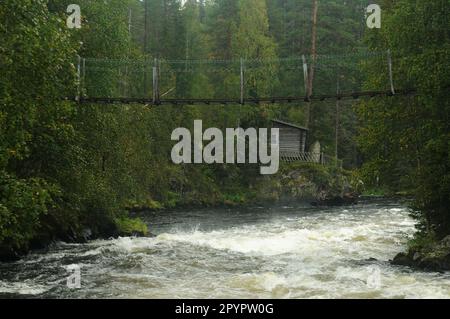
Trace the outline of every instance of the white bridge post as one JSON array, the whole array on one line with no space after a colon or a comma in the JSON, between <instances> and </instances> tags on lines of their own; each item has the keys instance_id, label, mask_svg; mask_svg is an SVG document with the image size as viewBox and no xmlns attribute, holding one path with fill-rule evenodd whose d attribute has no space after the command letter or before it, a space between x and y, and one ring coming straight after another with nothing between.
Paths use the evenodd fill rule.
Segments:
<instances>
[{"instance_id":1,"label":"white bridge post","mask_svg":"<svg viewBox=\"0 0 450 319\"><path fill-rule=\"evenodd\" d=\"M305 98L306 96L309 100L308 80L309 82L308 75L308 67L305 55L302 55L303 67L304 84L305 92Z\"/></svg>"},{"instance_id":2,"label":"white bridge post","mask_svg":"<svg viewBox=\"0 0 450 319\"><path fill-rule=\"evenodd\" d=\"M394 96L396 92L395 91L393 79L393 74L392 61L392 57L391 52L389 49L387 52L388 61L389 75L389 76L391 92Z\"/></svg>"}]
</instances>

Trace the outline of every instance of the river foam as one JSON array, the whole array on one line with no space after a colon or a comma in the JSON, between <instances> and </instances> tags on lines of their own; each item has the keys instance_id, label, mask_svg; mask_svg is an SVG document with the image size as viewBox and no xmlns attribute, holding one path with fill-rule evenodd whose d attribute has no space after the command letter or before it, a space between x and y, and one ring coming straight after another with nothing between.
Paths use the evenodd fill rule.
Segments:
<instances>
[{"instance_id":1,"label":"river foam","mask_svg":"<svg viewBox=\"0 0 450 319\"><path fill-rule=\"evenodd\" d=\"M133 298L450 298L450 276L446 274L415 272L407 268L390 265L389 261L395 254L404 249L407 240L414 232L414 222L409 216L407 209L399 205L382 203L323 210L289 206L269 209L231 210L212 210L166 213L150 218L149 223L159 235L155 238L121 238L113 240L100 240L81 245L57 244L47 252L35 253L16 263L10 264L1 264L0 294L29 295L42 297ZM71 290L65 287L66 266L70 264L81 264L82 288L78 290Z\"/></svg>"}]
</instances>

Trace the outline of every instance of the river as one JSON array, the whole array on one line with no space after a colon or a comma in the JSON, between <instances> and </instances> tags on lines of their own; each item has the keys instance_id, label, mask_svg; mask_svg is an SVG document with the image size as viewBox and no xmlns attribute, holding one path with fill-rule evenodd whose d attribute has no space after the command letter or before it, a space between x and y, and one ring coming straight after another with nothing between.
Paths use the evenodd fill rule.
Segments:
<instances>
[{"instance_id":1,"label":"river","mask_svg":"<svg viewBox=\"0 0 450 319\"><path fill-rule=\"evenodd\" d=\"M351 207L315 208L303 205L225 209L189 210L147 214L145 218L156 238L124 238L92 241L87 244L58 243L43 251L34 252L15 263L0 263L0 297L49 298L450 298L450 274L415 271L404 267L390 265L389 260L405 248L406 241L414 232L414 223L405 207L397 203L380 201L362 203ZM69 289L66 284L67 266L74 264L81 268L81 289Z\"/></svg>"}]
</instances>

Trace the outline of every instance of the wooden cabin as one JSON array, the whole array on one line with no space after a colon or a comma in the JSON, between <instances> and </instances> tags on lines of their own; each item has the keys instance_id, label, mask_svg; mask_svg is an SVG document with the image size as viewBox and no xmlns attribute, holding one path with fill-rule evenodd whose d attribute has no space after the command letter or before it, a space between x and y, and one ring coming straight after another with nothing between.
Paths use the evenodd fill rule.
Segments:
<instances>
[{"instance_id":1,"label":"wooden cabin","mask_svg":"<svg viewBox=\"0 0 450 319\"><path fill-rule=\"evenodd\" d=\"M308 130L307 128L285 122L278 120L272 120L272 128L279 128L279 133L280 154L291 154L306 153L306 141Z\"/></svg>"}]
</instances>

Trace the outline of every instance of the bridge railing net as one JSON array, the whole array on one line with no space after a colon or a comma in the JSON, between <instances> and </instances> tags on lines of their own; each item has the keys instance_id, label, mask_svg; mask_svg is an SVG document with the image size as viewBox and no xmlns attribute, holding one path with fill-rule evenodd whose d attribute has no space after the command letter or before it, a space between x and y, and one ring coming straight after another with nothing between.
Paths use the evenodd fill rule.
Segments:
<instances>
[{"instance_id":1,"label":"bridge railing net","mask_svg":"<svg viewBox=\"0 0 450 319\"><path fill-rule=\"evenodd\" d=\"M210 99L240 101L241 93L246 100L269 99L273 97L306 97L308 81L305 77L304 61L302 57L267 60L247 60L243 59L227 60L131 60L82 59L80 69L80 90L83 97L92 98L132 98L153 99L155 86L159 100ZM314 58L310 56L305 57L308 76L311 76L311 68L314 67L313 86L312 91L314 96L373 91L390 90L389 63L387 52L376 52L335 56L320 55ZM376 81L366 82L368 71L376 69L379 76ZM155 82L154 73L157 78Z\"/></svg>"},{"instance_id":2,"label":"bridge railing net","mask_svg":"<svg viewBox=\"0 0 450 319\"><path fill-rule=\"evenodd\" d=\"M80 68L81 72L80 80L81 84L81 93L83 97L87 97L98 98L102 97L109 98L152 98L153 84L152 80L153 74L153 67L152 62L143 60L128 60L94 59L82 59Z\"/></svg>"},{"instance_id":3,"label":"bridge railing net","mask_svg":"<svg viewBox=\"0 0 450 319\"><path fill-rule=\"evenodd\" d=\"M238 100L240 97L240 62L235 60L197 60L175 61L161 60L158 65L159 73L159 85L160 99L227 99Z\"/></svg>"},{"instance_id":4,"label":"bridge railing net","mask_svg":"<svg viewBox=\"0 0 450 319\"><path fill-rule=\"evenodd\" d=\"M387 53L366 53L336 56L319 55L315 60L311 57L308 57L308 65L314 64L313 88L312 89L313 95L325 95L348 94L369 91L385 91L390 88L388 58ZM381 77L379 81L369 83L366 81L368 72L375 68Z\"/></svg>"}]
</instances>

